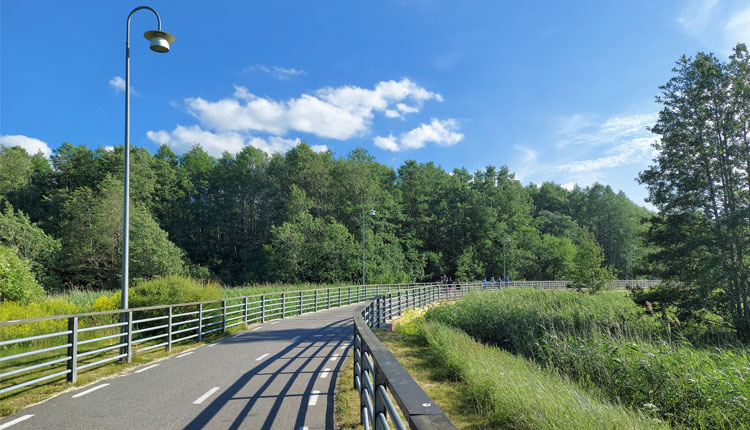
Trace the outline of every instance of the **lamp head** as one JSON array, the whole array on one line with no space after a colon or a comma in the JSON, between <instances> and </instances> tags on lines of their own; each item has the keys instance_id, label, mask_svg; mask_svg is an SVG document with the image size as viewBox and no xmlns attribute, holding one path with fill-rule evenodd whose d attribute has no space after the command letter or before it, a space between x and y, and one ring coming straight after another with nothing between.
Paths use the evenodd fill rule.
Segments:
<instances>
[{"instance_id":1,"label":"lamp head","mask_svg":"<svg viewBox=\"0 0 750 430\"><path fill-rule=\"evenodd\" d=\"M153 30L151 31L147 31L144 35L145 38L150 41L150 48L154 51L160 53L164 53L169 52L171 43L174 43L175 37L168 33L158 30Z\"/></svg>"},{"instance_id":2,"label":"lamp head","mask_svg":"<svg viewBox=\"0 0 750 430\"><path fill-rule=\"evenodd\" d=\"M369 215L374 216L376 213L372 208L369 212Z\"/></svg>"}]
</instances>

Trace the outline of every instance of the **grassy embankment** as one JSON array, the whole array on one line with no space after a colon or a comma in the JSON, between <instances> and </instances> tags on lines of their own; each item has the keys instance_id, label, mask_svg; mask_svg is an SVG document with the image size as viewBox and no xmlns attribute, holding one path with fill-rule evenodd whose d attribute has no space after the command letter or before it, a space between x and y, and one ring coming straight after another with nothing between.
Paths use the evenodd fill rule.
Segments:
<instances>
[{"instance_id":1,"label":"grassy embankment","mask_svg":"<svg viewBox=\"0 0 750 430\"><path fill-rule=\"evenodd\" d=\"M549 375L558 374L586 390L592 398L626 406L632 412L661 419L677 428L694 429L749 429L750 425L750 356L745 346L691 345L675 321L665 321L645 315L624 295L607 293L592 295L563 291L509 289L478 295L471 295L461 301L436 307L425 314L428 321L461 330L484 344L497 346L502 349L472 344L470 339L451 329L427 324L423 335L446 366L470 385L478 409L504 410L503 402L512 402L512 386L523 381L505 381L493 392L491 373L508 375L519 372L536 381L526 391L532 394L534 386L543 386L547 377L533 378L533 372L545 372ZM538 407L568 397L575 401L581 391L570 391L570 397L562 390L552 397L540 397ZM483 362L469 357L480 354L487 359Z\"/></svg>"}]
</instances>

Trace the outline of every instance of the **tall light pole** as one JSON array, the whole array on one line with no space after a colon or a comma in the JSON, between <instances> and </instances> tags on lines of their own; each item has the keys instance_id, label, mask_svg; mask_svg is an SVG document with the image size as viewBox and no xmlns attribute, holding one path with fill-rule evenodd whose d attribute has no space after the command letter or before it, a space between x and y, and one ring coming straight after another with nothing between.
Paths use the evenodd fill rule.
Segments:
<instances>
[{"instance_id":1,"label":"tall light pole","mask_svg":"<svg viewBox=\"0 0 750 430\"><path fill-rule=\"evenodd\" d=\"M170 43L174 43L175 39L171 34L161 31L161 21L157 12L149 6L142 6L134 8L127 17L125 58L126 62L125 81L125 136L124 159L124 207L123 230L122 275L121 309L128 309L129 259L129 182L130 122L130 46L129 42L130 32L130 20L134 13L140 10L145 9L151 11L156 17L158 26L156 30L149 31L144 34L145 38L150 41L150 48L154 51L160 53L165 53L169 51L170 47Z\"/></svg>"},{"instance_id":2,"label":"tall light pole","mask_svg":"<svg viewBox=\"0 0 750 430\"><path fill-rule=\"evenodd\" d=\"M362 210L362 285L365 286L365 209L363 205ZM372 208L369 212L369 216L374 216L375 212Z\"/></svg>"},{"instance_id":3,"label":"tall light pole","mask_svg":"<svg viewBox=\"0 0 750 430\"><path fill-rule=\"evenodd\" d=\"M506 241L509 245L511 239L507 236L503 242L503 281L504 283L507 278L506 273L506 258L505 249Z\"/></svg>"}]
</instances>

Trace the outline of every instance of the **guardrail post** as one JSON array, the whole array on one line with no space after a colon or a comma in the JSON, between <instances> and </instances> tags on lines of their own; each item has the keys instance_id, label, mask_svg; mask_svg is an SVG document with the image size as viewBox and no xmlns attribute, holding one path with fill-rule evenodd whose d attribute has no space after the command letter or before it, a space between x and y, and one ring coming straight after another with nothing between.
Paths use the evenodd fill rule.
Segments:
<instances>
[{"instance_id":1,"label":"guardrail post","mask_svg":"<svg viewBox=\"0 0 750 430\"><path fill-rule=\"evenodd\" d=\"M327 309L330 309L331 307L331 292L330 288L328 289L327 290Z\"/></svg>"},{"instance_id":2,"label":"guardrail post","mask_svg":"<svg viewBox=\"0 0 750 430\"><path fill-rule=\"evenodd\" d=\"M173 310L172 306L168 306L168 316L167 323L168 321L167 330L167 344L165 347L165 351L167 352L171 352L172 348L172 328Z\"/></svg>"},{"instance_id":3,"label":"guardrail post","mask_svg":"<svg viewBox=\"0 0 750 430\"><path fill-rule=\"evenodd\" d=\"M222 308L222 333L226 331L226 300L222 300L221 302Z\"/></svg>"},{"instance_id":4,"label":"guardrail post","mask_svg":"<svg viewBox=\"0 0 750 430\"><path fill-rule=\"evenodd\" d=\"M302 315L303 313L303 291L300 291L299 304L299 314Z\"/></svg>"},{"instance_id":5,"label":"guardrail post","mask_svg":"<svg viewBox=\"0 0 750 430\"><path fill-rule=\"evenodd\" d=\"M342 306L342 289L340 286L338 289L338 301L337 305L338 307Z\"/></svg>"},{"instance_id":6,"label":"guardrail post","mask_svg":"<svg viewBox=\"0 0 750 430\"><path fill-rule=\"evenodd\" d=\"M379 367L375 369L373 377L373 386L375 393L372 393L373 403L373 419L375 423L375 429L378 430L386 430L385 429L377 418L380 413L383 413L387 418L386 403L385 399L380 396L378 388L381 385L385 387L387 383L385 376Z\"/></svg>"},{"instance_id":7,"label":"guardrail post","mask_svg":"<svg viewBox=\"0 0 750 430\"><path fill-rule=\"evenodd\" d=\"M398 291L397 294L398 306L397 304L398 315L401 316L402 314L402 304L401 291Z\"/></svg>"},{"instance_id":8,"label":"guardrail post","mask_svg":"<svg viewBox=\"0 0 750 430\"><path fill-rule=\"evenodd\" d=\"M282 313L281 317L282 319L285 318L286 310L286 299L285 292L282 292Z\"/></svg>"},{"instance_id":9,"label":"guardrail post","mask_svg":"<svg viewBox=\"0 0 750 430\"><path fill-rule=\"evenodd\" d=\"M130 363L132 359L132 352L133 354L132 344L133 312L129 310L126 317L127 319L126 331L127 329L126 342L127 344L125 348L127 349L126 356L126 363Z\"/></svg>"},{"instance_id":10,"label":"guardrail post","mask_svg":"<svg viewBox=\"0 0 750 430\"><path fill-rule=\"evenodd\" d=\"M261 313L260 317L261 317L260 321L261 323L265 322L265 295L261 295L260 308Z\"/></svg>"},{"instance_id":11,"label":"guardrail post","mask_svg":"<svg viewBox=\"0 0 750 430\"><path fill-rule=\"evenodd\" d=\"M314 290L314 311L317 312L318 310L318 290Z\"/></svg>"},{"instance_id":12,"label":"guardrail post","mask_svg":"<svg viewBox=\"0 0 750 430\"><path fill-rule=\"evenodd\" d=\"M352 291L351 287L348 287L347 302L347 304L351 304L352 302L352 296L351 298Z\"/></svg>"},{"instance_id":13,"label":"guardrail post","mask_svg":"<svg viewBox=\"0 0 750 430\"><path fill-rule=\"evenodd\" d=\"M68 334L68 341L69 345L67 354L70 359L67 364L67 368L69 372L66 376L67 382L74 383L77 381L77 354L78 332L78 317L70 317L68 320L68 330L72 332Z\"/></svg>"},{"instance_id":14,"label":"guardrail post","mask_svg":"<svg viewBox=\"0 0 750 430\"><path fill-rule=\"evenodd\" d=\"M245 324L249 323L248 322L248 298L244 296L243 301L244 321Z\"/></svg>"},{"instance_id":15,"label":"guardrail post","mask_svg":"<svg viewBox=\"0 0 750 430\"><path fill-rule=\"evenodd\" d=\"M203 333L202 329L203 327L203 320L202 316L203 312L203 307L202 303L197 304L198 318L198 342L202 341L202 337Z\"/></svg>"}]
</instances>

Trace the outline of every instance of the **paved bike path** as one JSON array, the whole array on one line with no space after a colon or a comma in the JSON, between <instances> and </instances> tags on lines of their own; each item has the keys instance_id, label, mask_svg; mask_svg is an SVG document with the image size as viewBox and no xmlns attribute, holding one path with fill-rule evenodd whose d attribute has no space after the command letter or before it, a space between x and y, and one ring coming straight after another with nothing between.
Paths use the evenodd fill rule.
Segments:
<instances>
[{"instance_id":1,"label":"paved bike path","mask_svg":"<svg viewBox=\"0 0 750 430\"><path fill-rule=\"evenodd\" d=\"M309 430L333 428L333 400L336 378L342 362L351 345L353 311L357 304L289 318L251 325L248 330L155 363L149 363L132 369L127 374L64 393L43 403L25 409L0 420L0 430L53 429L280 429Z\"/></svg>"}]
</instances>

